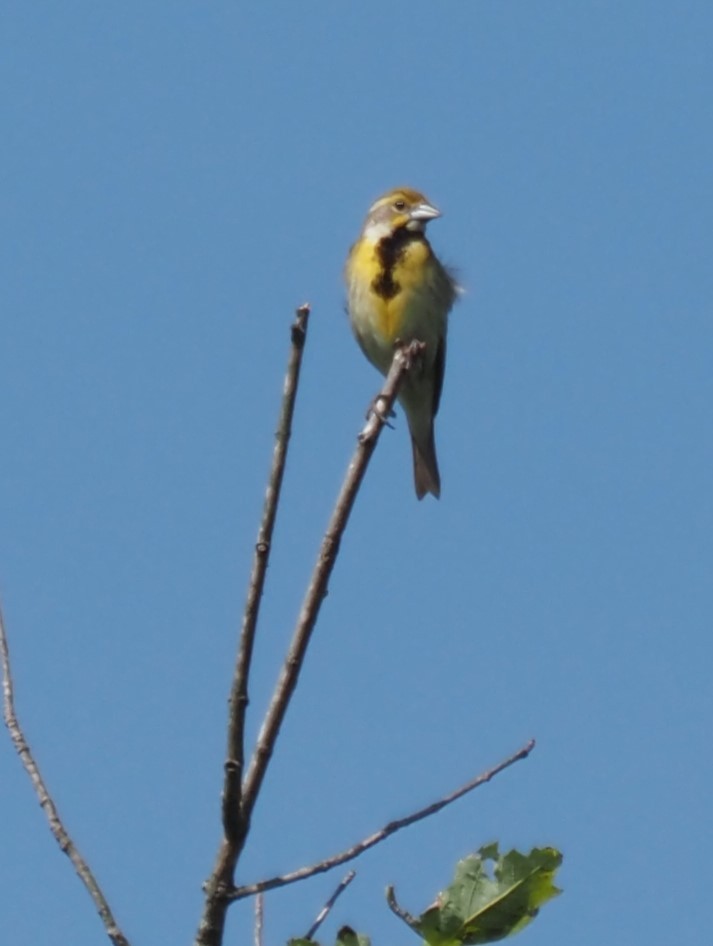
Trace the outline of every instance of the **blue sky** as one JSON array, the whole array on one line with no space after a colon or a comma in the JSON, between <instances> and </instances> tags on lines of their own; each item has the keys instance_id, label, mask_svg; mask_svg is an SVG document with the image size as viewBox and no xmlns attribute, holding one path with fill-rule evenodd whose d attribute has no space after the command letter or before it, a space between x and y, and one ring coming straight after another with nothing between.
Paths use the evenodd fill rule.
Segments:
<instances>
[{"instance_id":1,"label":"blue sky","mask_svg":"<svg viewBox=\"0 0 713 946\"><path fill-rule=\"evenodd\" d=\"M387 882L413 913L428 906L460 857L495 838L505 847L553 844L565 851L561 897L520 937L523 945L704 942L709 926L712 503L710 226L712 218L711 3L604 0L267 4L172 2L122 4L6 3L1 22L3 363L0 375L0 586L13 655L18 711L61 811L134 944L191 941L217 842L226 696L275 425L293 309L308 299L313 315L254 673L251 732L258 728L321 536L378 377L357 350L343 311L342 262L372 198L400 182L421 188L445 213L429 230L438 253L459 269L467 293L452 315L446 383L437 428L444 495L417 504L412 491L409 446L402 418L382 440L355 510L303 678L264 788L239 880L250 881L319 859L455 787L536 736L533 756L459 804L364 856L322 939L347 922L383 945L413 939L383 905ZM55 845L7 738L0 753L3 819L0 909L14 946L88 946L105 940L88 898ZM341 873L266 898L266 944L304 933ZM240 905L231 914L228 942L246 942L250 910Z\"/></svg>"}]
</instances>

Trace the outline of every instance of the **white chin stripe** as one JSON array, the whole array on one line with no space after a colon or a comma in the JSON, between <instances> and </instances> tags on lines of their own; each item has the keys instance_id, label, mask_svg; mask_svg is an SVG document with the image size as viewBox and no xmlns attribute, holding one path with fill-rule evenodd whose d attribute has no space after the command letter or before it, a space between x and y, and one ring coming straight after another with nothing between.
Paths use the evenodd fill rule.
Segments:
<instances>
[{"instance_id":1,"label":"white chin stripe","mask_svg":"<svg viewBox=\"0 0 713 946\"><path fill-rule=\"evenodd\" d=\"M378 242L391 233L391 227L384 221L370 223L364 230L364 237L371 242Z\"/></svg>"}]
</instances>

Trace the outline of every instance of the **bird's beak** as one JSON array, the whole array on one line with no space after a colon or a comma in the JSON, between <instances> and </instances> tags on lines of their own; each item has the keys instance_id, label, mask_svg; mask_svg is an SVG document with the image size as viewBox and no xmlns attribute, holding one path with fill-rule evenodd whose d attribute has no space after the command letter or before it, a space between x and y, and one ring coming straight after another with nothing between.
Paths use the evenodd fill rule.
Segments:
<instances>
[{"instance_id":1,"label":"bird's beak","mask_svg":"<svg viewBox=\"0 0 713 946\"><path fill-rule=\"evenodd\" d=\"M441 212L434 206L426 202L424 202L413 207L410 213L410 216L413 221L426 222L437 217L441 216Z\"/></svg>"}]
</instances>

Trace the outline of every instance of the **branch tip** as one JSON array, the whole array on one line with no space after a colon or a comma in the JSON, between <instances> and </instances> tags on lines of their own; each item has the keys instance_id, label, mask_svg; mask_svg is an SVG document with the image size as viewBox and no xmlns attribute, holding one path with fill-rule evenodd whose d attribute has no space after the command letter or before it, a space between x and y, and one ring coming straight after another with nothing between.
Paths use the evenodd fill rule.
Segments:
<instances>
[{"instance_id":1,"label":"branch tip","mask_svg":"<svg viewBox=\"0 0 713 946\"><path fill-rule=\"evenodd\" d=\"M387 904L393 913L397 916L420 935L418 923L414 916L400 906L396 898L394 885L389 885L386 889L386 896Z\"/></svg>"},{"instance_id":2,"label":"branch tip","mask_svg":"<svg viewBox=\"0 0 713 946\"><path fill-rule=\"evenodd\" d=\"M339 897L354 879L356 876L356 871L350 870L345 876L327 901L310 928L304 937L307 940L312 940L315 934L330 912Z\"/></svg>"}]
</instances>

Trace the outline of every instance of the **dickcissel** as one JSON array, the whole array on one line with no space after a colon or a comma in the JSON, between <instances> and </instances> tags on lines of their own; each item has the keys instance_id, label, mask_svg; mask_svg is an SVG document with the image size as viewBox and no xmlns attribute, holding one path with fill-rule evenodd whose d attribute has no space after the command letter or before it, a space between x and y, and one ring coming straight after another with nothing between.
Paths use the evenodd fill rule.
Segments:
<instances>
[{"instance_id":1,"label":"dickcissel","mask_svg":"<svg viewBox=\"0 0 713 946\"><path fill-rule=\"evenodd\" d=\"M415 488L418 500L429 493L440 496L440 479L434 440L434 418L438 410L445 368L447 317L459 290L454 276L436 257L425 235L426 223L440 215L440 211L415 189L403 187L388 192L375 201L370 208L359 237L349 252L345 268L350 322L361 349L378 370L386 375L392 362L395 345L418 340L426 345L420 364L414 366L402 383L398 399L406 415L412 441Z\"/></svg>"}]
</instances>

